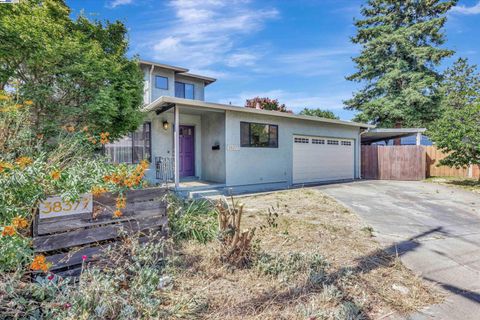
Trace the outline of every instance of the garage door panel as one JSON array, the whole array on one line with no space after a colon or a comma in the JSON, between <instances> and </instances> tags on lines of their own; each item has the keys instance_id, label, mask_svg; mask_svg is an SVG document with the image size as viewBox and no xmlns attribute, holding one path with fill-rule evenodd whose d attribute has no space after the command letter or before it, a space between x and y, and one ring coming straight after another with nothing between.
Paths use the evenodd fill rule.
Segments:
<instances>
[{"instance_id":1,"label":"garage door panel","mask_svg":"<svg viewBox=\"0 0 480 320\"><path fill-rule=\"evenodd\" d=\"M354 179L354 141L347 139L337 139L324 137L302 136L297 135L293 137L293 183L303 183L325 181L331 180Z\"/></svg>"}]
</instances>

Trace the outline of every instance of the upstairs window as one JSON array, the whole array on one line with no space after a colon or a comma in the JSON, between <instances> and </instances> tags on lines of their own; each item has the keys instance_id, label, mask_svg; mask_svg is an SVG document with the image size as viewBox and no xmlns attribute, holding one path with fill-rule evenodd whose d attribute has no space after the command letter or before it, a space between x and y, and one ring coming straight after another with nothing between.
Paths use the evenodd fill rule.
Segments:
<instances>
[{"instance_id":1,"label":"upstairs window","mask_svg":"<svg viewBox=\"0 0 480 320\"><path fill-rule=\"evenodd\" d=\"M159 76L155 76L155 87L159 89L168 90L168 79L167 77Z\"/></svg>"},{"instance_id":2,"label":"upstairs window","mask_svg":"<svg viewBox=\"0 0 480 320\"><path fill-rule=\"evenodd\" d=\"M192 84L180 82L175 82L175 97L183 98L188 99L194 99L194 85Z\"/></svg>"},{"instance_id":3,"label":"upstairs window","mask_svg":"<svg viewBox=\"0 0 480 320\"><path fill-rule=\"evenodd\" d=\"M259 147L278 148L278 126L276 125L265 124L245 122L241 122L240 125L241 147Z\"/></svg>"},{"instance_id":4,"label":"upstairs window","mask_svg":"<svg viewBox=\"0 0 480 320\"><path fill-rule=\"evenodd\" d=\"M109 157L111 162L116 163L138 163L142 160L146 160L151 161L151 126L150 122L146 122L135 131L114 142L104 145L104 153Z\"/></svg>"}]
</instances>

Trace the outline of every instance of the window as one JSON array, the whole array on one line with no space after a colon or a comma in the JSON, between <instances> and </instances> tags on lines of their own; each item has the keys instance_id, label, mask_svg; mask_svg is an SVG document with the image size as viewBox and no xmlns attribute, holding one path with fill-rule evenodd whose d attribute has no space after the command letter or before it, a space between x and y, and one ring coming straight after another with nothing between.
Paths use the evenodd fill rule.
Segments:
<instances>
[{"instance_id":1,"label":"window","mask_svg":"<svg viewBox=\"0 0 480 320\"><path fill-rule=\"evenodd\" d=\"M312 138L312 144L325 144L325 140L323 139L318 139Z\"/></svg>"},{"instance_id":2,"label":"window","mask_svg":"<svg viewBox=\"0 0 480 320\"><path fill-rule=\"evenodd\" d=\"M337 140L327 140L327 144L330 145L339 145L339 141Z\"/></svg>"},{"instance_id":3,"label":"window","mask_svg":"<svg viewBox=\"0 0 480 320\"><path fill-rule=\"evenodd\" d=\"M176 97L190 99L194 99L194 86L195 85L186 83L180 82L175 82L175 95Z\"/></svg>"},{"instance_id":4,"label":"window","mask_svg":"<svg viewBox=\"0 0 480 320\"><path fill-rule=\"evenodd\" d=\"M151 126L150 122L146 122L136 131L131 133L124 137L112 143L106 144L104 150L105 154L109 157L111 162L118 163L138 163L142 160L146 160L151 161Z\"/></svg>"},{"instance_id":5,"label":"window","mask_svg":"<svg viewBox=\"0 0 480 320\"><path fill-rule=\"evenodd\" d=\"M168 79L167 77L159 76L155 76L155 87L159 89L169 90L168 89Z\"/></svg>"},{"instance_id":6,"label":"window","mask_svg":"<svg viewBox=\"0 0 480 320\"><path fill-rule=\"evenodd\" d=\"M278 148L278 125L263 124L257 123L241 122L240 125L241 147L263 147Z\"/></svg>"},{"instance_id":7,"label":"window","mask_svg":"<svg viewBox=\"0 0 480 320\"><path fill-rule=\"evenodd\" d=\"M341 141L341 145L346 146L351 146L351 141Z\"/></svg>"},{"instance_id":8,"label":"window","mask_svg":"<svg viewBox=\"0 0 480 320\"><path fill-rule=\"evenodd\" d=\"M295 143L309 143L309 139L307 138L303 138L295 137L294 140ZM313 144L313 141L312 142Z\"/></svg>"}]
</instances>

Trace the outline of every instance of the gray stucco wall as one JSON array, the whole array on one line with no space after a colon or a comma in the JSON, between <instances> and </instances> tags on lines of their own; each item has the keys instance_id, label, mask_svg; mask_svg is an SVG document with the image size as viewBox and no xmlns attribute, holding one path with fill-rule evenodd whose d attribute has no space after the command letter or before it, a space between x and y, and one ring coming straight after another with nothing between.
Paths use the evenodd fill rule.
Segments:
<instances>
[{"instance_id":1,"label":"gray stucco wall","mask_svg":"<svg viewBox=\"0 0 480 320\"><path fill-rule=\"evenodd\" d=\"M180 82L192 84L194 85L194 99L204 101L204 82L200 80L193 78L183 76L179 74L177 74L175 80Z\"/></svg>"},{"instance_id":2,"label":"gray stucco wall","mask_svg":"<svg viewBox=\"0 0 480 320\"><path fill-rule=\"evenodd\" d=\"M178 81L195 85L194 86L194 99L204 101L204 94L205 86L203 81L201 80L177 74L172 70L164 69L156 67L150 77L150 67L143 67L142 69L144 77L144 103L148 103L162 96L175 96L175 81ZM155 75L166 77L168 78L168 90L160 89L155 87ZM152 82L152 93L150 96L150 82Z\"/></svg>"},{"instance_id":3,"label":"gray stucco wall","mask_svg":"<svg viewBox=\"0 0 480 320\"><path fill-rule=\"evenodd\" d=\"M292 185L293 139L294 134L355 139L355 178L359 177L360 168L359 147L359 128L350 126L284 118L232 111L226 111L226 118L226 182L227 186L237 186L255 184L283 184ZM274 124L278 125L279 135L279 148L240 148L240 121Z\"/></svg>"},{"instance_id":4,"label":"gray stucco wall","mask_svg":"<svg viewBox=\"0 0 480 320\"><path fill-rule=\"evenodd\" d=\"M224 183L225 181L225 151L225 113L209 113L202 115L202 179L215 182ZM212 150L212 146L219 145L221 149L217 150Z\"/></svg>"}]
</instances>

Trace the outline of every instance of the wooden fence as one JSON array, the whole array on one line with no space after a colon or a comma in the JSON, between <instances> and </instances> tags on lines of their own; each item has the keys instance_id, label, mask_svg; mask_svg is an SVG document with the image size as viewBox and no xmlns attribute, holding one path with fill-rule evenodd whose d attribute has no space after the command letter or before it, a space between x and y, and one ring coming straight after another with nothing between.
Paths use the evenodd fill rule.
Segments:
<instances>
[{"instance_id":1,"label":"wooden fence","mask_svg":"<svg viewBox=\"0 0 480 320\"><path fill-rule=\"evenodd\" d=\"M362 178L367 179L392 180L423 180L426 176L426 154L423 146L390 146L364 145L362 148L362 158L361 165Z\"/></svg>"},{"instance_id":2,"label":"wooden fence","mask_svg":"<svg viewBox=\"0 0 480 320\"><path fill-rule=\"evenodd\" d=\"M426 166L427 173L427 177L436 176L445 177L443 176L460 177L479 178L480 174L480 170L479 166L472 166L469 168L454 168L446 166L438 166L440 160L446 157L446 154L443 153L434 146L425 146L426 154L427 168Z\"/></svg>"},{"instance_id":3,"label":"wooden fence","mask_svg":"<svg viewBox=\"0 0 480 320\"><path fill-rule=\"evenodd\" d=\"M102 245L111 245L122 236L139 233L144 234L157 232L164 236L168 233L168 224L166 208L166 199L167 190L163 188L150 188L139 190L131 190L126 192L126 208L122 210L122 216L118 218L113 218L113 210L115 209L116 195L108 193L93 197L93 204L91 212L86 212L67 214L60 214L45 218L45 214L37 213L33 227L33 245L35 253L42 253L52 265L50 271L63 276L76 276L80 273L83 255L88 256L88 262L94 262L101 255ZM84 199L88 199L92 195L87 195ZM67 207L73 204L67 202Z\"/></svg>"}]
</instances>

